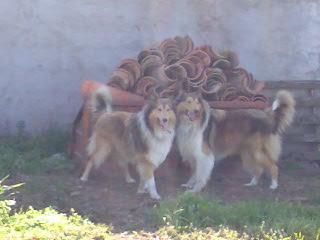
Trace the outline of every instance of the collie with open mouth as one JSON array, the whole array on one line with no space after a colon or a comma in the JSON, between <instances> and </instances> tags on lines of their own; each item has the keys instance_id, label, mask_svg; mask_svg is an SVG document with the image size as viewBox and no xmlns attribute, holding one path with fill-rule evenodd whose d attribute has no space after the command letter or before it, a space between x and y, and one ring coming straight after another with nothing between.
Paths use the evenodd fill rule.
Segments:
<instances>
[{"instance_id":1,"label":"collie with open mouth","mask_svg":"<svg viewBox=\"0 0 320 240\"><path fill-rule=\"evenodd\" d=\"M182 161L188 163L191 168L192 175L188 181L181 186L188 188L188 191L197 192L201 190L206 184L210 176L214 163L215 158L213 153L209 146L208 141L204 137L205 130L207 129L210 117L210 108L207 102L197 93L190 93L180 92L176 99L176 107L177 121L176 140L177 146L182 158Z\"/></svg>"},{"instance_id":2,"label":"collie with open mouth","mask_svg":"<svg viewBox=\"0 0 320 240\"><path fill-rule=\"evenodd\" d=\"M264 110L249 109L247 110L224 110L210 109L207 102L202 99L201 95L192 93L182 93L177 98L177 105L176 110L178 123L177 130L177 144L183 160L189 162L192 170L192 175L188 182L182 185L193 192L201 191L209 179L214 165L214 161L233 155L239 155L242 161L244 168L249 172L252 177L251 181L244 185L249 186L257 185L261 175L265 170L271 177L271 183L270 188L275 190L278 186L278 168L277 164L281 151L281 136L284 131L292 122L295 110L295 102L292 95L287 91L282 90L277 93L276 99L273 103L272 107Z\"/></svg>"},{"instance_id":3,"label":"collie with open mouth","mask_svg":"<svg viewBox=\"0 0 320 240\"><path fill-rule=\"evenodd\" d=\"M94 127L93 133L87 148L89 158L84 172L81 178L82 182L87 180L92 167L99 167L103 162L109 158L115 159L124 172L126 182L131 183L135 182L129 172L128 163L135 165L140 178L138 193L149 193L151 198L156 199L161 199L157 191L154 176L154 172L166 158L171 148L175 133L176 116L170 99L159 98L148 101L144 106L142 110L136 113L122 112L110 112L112 100L107 88L101 87L92 96L91 104L94 112L98 106L102 105L108 110L99 117Z\"/></svg>"}]
</instances>

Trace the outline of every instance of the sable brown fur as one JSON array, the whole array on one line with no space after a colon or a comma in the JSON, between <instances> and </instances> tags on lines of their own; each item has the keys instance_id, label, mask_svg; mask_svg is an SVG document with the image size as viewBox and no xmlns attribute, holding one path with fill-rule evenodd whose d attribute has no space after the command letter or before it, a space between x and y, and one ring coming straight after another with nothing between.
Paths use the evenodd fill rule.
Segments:
<instances>
[{"instance_id":1,"label":"sable brown fur","mask_svg":"<svg viewBox=\"0 0 320 240\"><path fill-rule=\"evenodd\" d=\"M188 181L181 186L188 188L188 191L197 192L201 190L205 185L209 178L214 164L214 156L210 148L207 139L205 137L205 131L208 127L208 123L210 118L210 109L208 103L203 99L199 93L187 93L181 92L176 99L177 104L176 109L178 121L178 124L176 133L177 145L183 161L189 163L192 170L192 175Z\"/></svg>"},{"instance_id":2,"label":"sable brown fur","mask_svg":"<svg viewBox=\"0 0 320 240\"><path fill-rule=\"evenodd\" d=\"M129 172L128 163L135 165L140 177L140 182L138 192L142 193L146 191L150 194L151 198L159 199L160 197L156 189L153 172L165 159L171 147L174 135L176 119L170 99L156 99L147 103L142 110L136 113L120 112L107 112L102 114L98 119L94 127L93 133L88 146L88 154L89 158L84 172L81 178L82 182L87 180L92 167L98 167L106 160L113 157L119 164L124 172L125 178L128 183L135 182ZM96 99L93 103L101 104ZM106 96L102 99L109 99ZM107 106L111 102L104 104ZM97 96L96 93L93 97Z\"/></svg>"},{"instance_id":3,"label":"sable brown fur","mask_svg":"<svg viewBox=\"0 0 320 240\"><path fill-rule=\"evenodd\" d=\"M252 176L252 180L246 186L252 186L257 184L260 176L265 170L270 175L272 180L270 188L274 189L278 187L278 169L277 164L281 151L281 135L286 128L291 124L294 114L295 101L290 93L286 91L279 91L272 108L264 110L234 110L228 111L211 109L210 113L210 117L204 129L196 122L190 121L189 124L194 129L180 139L193 139L194 141L188 144L193 144L197 141L202 143L202 153L208 152L213 155L211 161L222 159L231 155L240 155L244 167ZM202 189L209 177L203 177L203 175L208 175L207 171L198 174L193 169L193 175L185 186L189 188L193 191L198 191ZM199 157L202 154L196 154L193 150L193 156L189 156L189 160L194 169L207 169L211 167L210 172L214 164L209 164L209 158ZM185 109L193 109L192 104L187 101L188 97L178 99L177 109L178 123L178 130L182 121L185 117L185 110L181 110L181 106ZM187 148L179 148L181 156L186 156L185 152ZM201 137L195 138L197 130L199 135L201 132ZM198 101L203 101L198 95ZM179 129L176 136L179 139Z\"/></svg>"},{"instance_id":4,"label":"sable brown fur","mask_svg":"<svg viewBox=\"0 0 320 240\"><path fill-rule=\"evenodd\" d=\"M224 116L213 121L214 129L211 129L208 135L208 142L217 160L232 155L239 155L242 161L244 167L252 176L252 181L245 185L252 186L257 184L261 175L265 170L270 176L272 181L270 187L272 189L278 188L278 169L277 162L281 153L281 135L286 128L291 124L294 114L295 101L290 93L286 91L279 91L273 105L273 109L259 110L241 110L225 111ZM212 110L212 116L215 120L215 112Z\"/></svg>"}]
</instances>

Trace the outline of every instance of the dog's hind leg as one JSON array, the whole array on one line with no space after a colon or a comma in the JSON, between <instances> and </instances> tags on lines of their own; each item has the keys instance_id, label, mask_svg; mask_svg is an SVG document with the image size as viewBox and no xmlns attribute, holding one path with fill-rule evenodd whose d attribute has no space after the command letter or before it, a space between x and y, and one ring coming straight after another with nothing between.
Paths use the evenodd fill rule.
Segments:
<instances>
[{"instance_id":1,"label":"dog's hind leg","mask_svg":"<svg viewBox=\"0 0 320 240\"><path fill-rule=\"evenodd\" d=\"M269 169L272 181L271 182L270 189L272 189L273 190L278 188L278 166L275 164L274 164L269 168L271 169Z\"/></svg>"},{"instance_id":2,"label":"dog's hind leg","mask_svg":"<svg viewBox=\"0 0 320 240\"><path fill-rule=\"evenodd\" d=\"M125 177L125 181L128 183L135 183L135 180L131 177L129 169L129 163L127 162L123 162L119 163L119 164L124 173Z\"/></svg>"},{"instance_id":3,"label":"dog's hind leg","mask_svg":"<svg viewBox=\"0 0 320 240\"><path fill-rule=\"evenodd\" d=\"M277 165L274 162L269 169L271 177L271 182L270 189L274 189L273 190L278 188L278 174L279 170Z\"/></svg>"},{"instance_id":4,"label":"dog's hind leg","mask_svg":"<svg viewBox=\"0 0 320 240\"><path fill-rule=\"evenodd\" d=\"M85 169L85 170L80 179L81 181L86 182L88 179L89 173L90 173L93 166L93 162L91 158L90 158L87 163Z\"/></svg>"},{"instance_id":5,"label":"dog's hind leg","mask_svg":"<svg viewBox=\"0 0 320 240\"><path fill-rule=\"evenodd\" d=\"M105 147L100 147L100 148L93 152L92 156L90 157L89 158L88 162L87 162L85 170L80 179L80 180L84 182L88 180L89 175L93 167L97 168L98 167L103 163L110 153L111 151L109 147L107 146L103 146Z\"/></svg>"},{"instance_id":6,"label":"dog's hind leg","mask_svg":"<svg viewBox=\"0 0 320 240\"><path fill-rule=\"evenodd\" d=\"M273 190L275 190L278 186L278 167L275 162L270 159L267 159L269 160L265 162L264 166L267 170L271 177L271 183L269 188Z\"/></svg>"},{"instance_id":7,"label":"dog's hind leg","mask_svg":"<svg viewBox=\"0 0 320 240\"><path fill-rule=\"evenodd\" d=\"M259 179L263 171L263 169L261 168L257 168L255 173L254 173L252 178L250 182L243 185L246 186L250 187L253 186L257 186L257 185L259 181Z\"/></svg>"},{"instance_id":8,"label":"dog's hind leg","mask_svg":"<svg viewBox=\"0 0 320 240\"><path fill-rule=\"evenodd\" d=\"M213 155L209 154L209 155L204 154L201 156L197 157L196 164L196 165L195 183L191 190L187 190L187 192L199 192L204 188L208 181L211 175L212 170L214 166L214 163L215 159Z\"/></svg>"},{"instance_id":9,"label":"dog's hind leg","mask_svg":"<svg viewBox=\"0 0 320 240\"><path fill-rule=\"evenodd\" d=\"M143 193L147 192L149 193L151 198L154 199L158 200L161 199L161 198L157 191L154 176L154 167L151 162L148 161L148 160L139 161L139 162L137 166L137 169L140 176L140 181L137 194L138 193Z\"/></svg>"},{"instance_id":10,"label":"dog's hind leg","mask_svg":"<svg viewBox=\"0 0 320 240\"><path fill-rule=\"evenodd\" d=\"M264 163L264 168L267 170L271 177L271 180L270 189L275 190L278 186L278 178L279 170L277 164L281 151L281 140L279 136L277 135L271 135L268 142L266 140L265 145L263 149L266 156L266 160Z\"/></svg>"},{"instance_id":11,"label":"dog's hind leg","mask_svg":"<svg viewBox=\"0 0 320 240\"><path fill-rule=\"evenodd\" d=\"M263 155L259 152L251 153L248 151L243 151L240 156L242 160L243 166L252 176L252 178L250 182L243 185L245 186L249 186L249 187L257 185L261 176L263 172L263 168L260 166L258 161L259 161L262 156Z\"/></svg>"}]
</instances>

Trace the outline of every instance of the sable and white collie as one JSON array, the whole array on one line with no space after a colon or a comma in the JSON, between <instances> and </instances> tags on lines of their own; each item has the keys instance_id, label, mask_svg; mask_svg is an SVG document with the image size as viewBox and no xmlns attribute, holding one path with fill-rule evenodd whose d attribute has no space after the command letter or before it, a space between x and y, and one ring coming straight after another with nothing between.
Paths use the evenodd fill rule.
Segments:
<instances>
[{"instance_id":1,"label":"sable and white collie","mask_svg":"<svg viewBox=\"0 0 320 240\"><path fill-rule=\"evenodd\" d=\"M210 109L208 105L199 94L181 94L177 98L177 105L176 109L178 122L177 133L177 139L178 147L184 161L189 161L193 173L189 181L184 186L190 189L189 191L198 192L205 186L210 176L215 160L219 160L232 155L239 155L242 161L244 167L252 176L251 182L244 185L249 186L257 185L260 176L265 169L271 176L271 183L270 188L275 190L278 186L278 169L277 164L281 151L281 136L283 132L292 122L295 110L295 102L291 94L287 91L282 90L277 93L276 99L273 103L272 107L265 110L257 110L253 109L245 110L231 110L227 111L214 109Z\"/></svg>"},{"instance_id":2,"label":"sable and white collie","mask_svg":"<svg viewBox=\"0 0 320 240\"><path fill-rule=\"evenodd\" d=\"M209 146L208 142L204 137L205 130L207 129L210 117L210 108L207 102L203 100L200 94L196 93L190 93L180 92L176 99L176 109L177 119L176 142L183 162L187 162L191 167L192 175L188 182L181 186L188 188L192 192L198 192L205 186L210 176L215 160L214 155Z\"/></svg>"},{"instance_id":3,"label":"sable and white collie","mask_svg":"<svg viewBox=\"0 0 320 240\"><path fill-rule=\"evenodd\" d=\"M102 114L98 119L94 127L93 133L87 148L89 158L84 172L81 178L82 181L87 181L90 172L93 166L98 167L107 159L111 157L116 160L124 171L126 182L131 183L136 182L129 173L128 164L130 163L135 165L140 177L140 181L138 189L138 193L148 192L153 199L161 199L157 191L155 183L154 174L155 169L165 160L171 148L175 133L176 118L171 101L168 99L159 98L151 100L144 106L142 110L136 113L122 112L110 112L112 100L107 88L102 87L98 89L92 96L91 103L93 111L97 110L97 106L102 105L107 109L107 112Z\"/></svg>"}]
</instances>

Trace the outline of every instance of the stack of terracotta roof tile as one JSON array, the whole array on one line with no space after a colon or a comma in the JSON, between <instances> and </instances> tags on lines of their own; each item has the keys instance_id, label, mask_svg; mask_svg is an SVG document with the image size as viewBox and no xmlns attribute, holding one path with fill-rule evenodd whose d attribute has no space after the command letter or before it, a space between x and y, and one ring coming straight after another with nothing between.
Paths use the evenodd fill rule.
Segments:
<instances>
[{"instance_id":1,"label":"stack of terracotta roof tile","mask_svg":"<svg viewBox=\"0 0 320 240\"><path fill-rule=\"evenodd\" d=\"M186 91L200 91L205 99L212 101L229 101L236 100L248 102L253 102L257 101L266 102L266 97L260 94L261 91L264 86L263 82L256 81L251 74L239 66L238 56L234 52L228 51L224 51L219 53L213 50L211 46L207 45L195 47L191 38L187 36L183 37L178 36L174 38L166 39L157 46L142 50L136 59L124 59L114 71L108 81L108 85L146 97L151 94L155 93L161 96L174 96L181 87Z\"/></svg>"}]
</instances>

